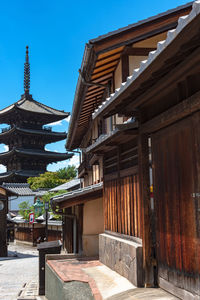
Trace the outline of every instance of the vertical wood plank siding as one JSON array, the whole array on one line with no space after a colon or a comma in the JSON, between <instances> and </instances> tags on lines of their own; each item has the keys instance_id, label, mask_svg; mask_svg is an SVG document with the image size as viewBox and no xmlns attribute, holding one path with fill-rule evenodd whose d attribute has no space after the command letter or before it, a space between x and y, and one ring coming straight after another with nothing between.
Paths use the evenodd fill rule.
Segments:
<instances>
[{"instance_id":1,"label":"vertical wood plank siding","mask_svg":"<svg viewBox=\"0 0 200 300\"><path fill-rule=\"evenodd\" d=\"M104 191L105 221L105 230L107 230L137 237L141 237L141 222L140 213L141 209L140 204L139 192L138 175L133 175L127 176L123 178L106 181L104 185Z\"/></svg>"},{"instance_id":2,"label":"vertical wood plank siding","mask_svg":"<svg viewBox=\"0 0 200 300\"><path fill-rule=\"evenodd\" d=\"M153 151L153 161L154 179L157 220L156 232L157 238L158 276L181 288L184 282L184 288L191 292L200 295L199 283L200 263L199 255L200 251L200 243L197 223L198 201L198 196L192 196L200 192L199 187L200 176L198 169L199 154L200 148L199 137L200 133L199 129L200 127L199 112L197 121L197 115L179 122L154 134L152 139Z\"/></svg>"}]
</instances>

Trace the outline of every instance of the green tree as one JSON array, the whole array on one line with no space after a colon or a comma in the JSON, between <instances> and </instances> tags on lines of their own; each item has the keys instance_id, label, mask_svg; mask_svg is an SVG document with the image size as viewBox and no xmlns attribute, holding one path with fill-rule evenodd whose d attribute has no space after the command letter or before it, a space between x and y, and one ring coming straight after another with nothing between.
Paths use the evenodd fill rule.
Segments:
<instances>
[{"instance_id":1,"label":"green tree","mask_svg":"<svg viewBox=\"0 0 200 300\"><path fill-rule=\"evenodd\" d=\"M49 212L52 212L51 203L51 198L55 196L60 195L67 192L66 190L61 190L57 192L49 192L45 193L42 197L42 201L44 202L48 202L49 204ZM61 215L55 214L53 214L54 218L59 220L61 219ZM45 211L46 210L43 210L43 214Z\"/></svg>"},{"instance_id":2,"label":"green tree","mask_svg":"<svg viewBox=\"0 0 200 300\"><path fill-rule=\"evenodd\" d=\"M66 179L67 181L76 177L77 173L77 169L76 169L75 165L69 165L68 167L62 168L57 171L57 174L60 179Z\"/></svg>"},{"instance_id":3,"label":"green tree","mask_svg":"<svg viewBox=\"0 0 200 300\"><path fill-rule=\"evenodd\" d=\"M40 176L36 177L29 177L27 180L28 184L29 183L32 190L35 190L39 188L44 188L48 189L49 188L53 188L62 184L72 179L76 176L77 170L76 172L76 167L72 165L73 166L69 166L66 168L59 169L57 172L45 172L44 174L40 174Z\"/></svg>"},{"instance_id":4,"label":"green tree","mask_svg":"<svg viewBox=\"0 0 200 300\"><path fill-rule=\"evenodd\" d=\"M21 202L19 205L19 213L25 220L29 220L29 216L30 212L34 211L33 206L30 206L30 205L28 201L23 201L25 202Z\"/></svg>"}]
</instances>

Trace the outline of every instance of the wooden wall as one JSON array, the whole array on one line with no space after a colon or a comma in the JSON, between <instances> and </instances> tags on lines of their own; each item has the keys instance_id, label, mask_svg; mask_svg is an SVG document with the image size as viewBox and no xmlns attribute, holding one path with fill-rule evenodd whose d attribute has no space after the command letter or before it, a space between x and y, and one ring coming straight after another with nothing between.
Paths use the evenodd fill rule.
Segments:
<instances>
[{"instance_id":1,"label":"wooden wall","mask_svg":"<svg viewBox=\"0 0 200 300\"><path fill-rule=\"evenodd\" d=\"M30 227L18 227L15 232L15 238L16 240L28 242L33 243L33 245L36 245L37 243L38 238L41 237L42 239L42 241L45 237L45 227L37 228L33 228L31 224ZM61 231L57 230L53 230L49 229L48 232L48 241L60 240L61 238Z\"/></svg>"},{"instance_id":2,"label":"wooden wall","mask_svg":"<svg viewBox=\"0 0 200 300\"><path fill-rule=\"evenodd\" d=\"M138 163L138 154L137 139L132 139L129 143L125 143L120 145L116 148L109 152L104 157L104 224L105 230L107 230L123 234L142 238L141 237L142 233L141 214L141 207L139 190Z\"/></svg>"},{"instance_id":3,"label":"wooden wall","mask_svg":"<svg viewBox=\"0 0 200 300\"><path fill-rule=\"evenodd\" d=\"M138 175L132 175L122 178L104 182L104 210L105 230L108 230L128 235L137 237L141 237L141 210L139 192L139 188Z\"/></svg>"},{"instance_id":4,"label":"wooden wall","mask_svg":"<svg viewBox=\"0 0 200 300\"><path fill-rule=\"evenodd\" d=\"M156 228L158 271L159 278L161 282L168 282L179 288L183 288L192 293L200 295L199 279L200 269L200 260L199 256L200 250L199 225L199 203L200 171L199 173L200 161L199 155L200 147L200 133L199 129L200 125L200 112L190 118L189 117L154 134L152 139L153 151L153 159L154 179L156 207ZM184 297L181 299L188 299Z\"/></svg>"}]
</instances>

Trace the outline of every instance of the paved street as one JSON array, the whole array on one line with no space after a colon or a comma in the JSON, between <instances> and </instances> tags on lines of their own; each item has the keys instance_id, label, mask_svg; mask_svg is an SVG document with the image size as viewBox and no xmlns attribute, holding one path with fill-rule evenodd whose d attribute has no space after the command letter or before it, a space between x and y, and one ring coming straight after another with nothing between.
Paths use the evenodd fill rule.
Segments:
<instances>
[{"instance_id":1,"label":"paved street","mask_svg":"<svg viewBox=\"0 0 200 300\"><path fill-rule=\"evenodd\" d=\"M19 293L23 286L33 280L38 281L38 253L37 249L26 245L15 245L11 243L9 246L9 256L6 258L0 258L0 300L16 300Z\"/></svg>"}]
</instances>

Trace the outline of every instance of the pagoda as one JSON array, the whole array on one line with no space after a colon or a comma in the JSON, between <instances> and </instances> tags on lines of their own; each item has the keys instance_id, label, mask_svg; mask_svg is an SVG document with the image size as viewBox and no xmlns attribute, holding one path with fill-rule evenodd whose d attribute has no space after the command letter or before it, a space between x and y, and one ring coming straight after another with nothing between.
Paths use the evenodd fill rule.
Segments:
<instances>
[{"instance_id":1,"label":"pagoda","mask_svg":"<svg viewBox=\"0 0 200 300\"><path fill-rule=\"evenodd\" d=\"M66 132L53 132L51 128L44 125L58 121L59 121L69 116L69 113L52 108L34 100L29 92L30 86L30 68L28 50L28 45L26 48L26 58L24 66L24 94L22 95L20 100L0 111L0 124L8 124L9 128L3 128L0 134L0 143L6 144L9 147L7 152L0 153L0 163L7 167L7 172L3 173L0 173L0 183L5 182L26 182L28 177L37 176L40 174L45 172L48 164L53 163L71 158L73 154L65 153L60 153L48 151L45 150L45 145L54 142L66 139Z\"/></svg>"}]
</instances>

